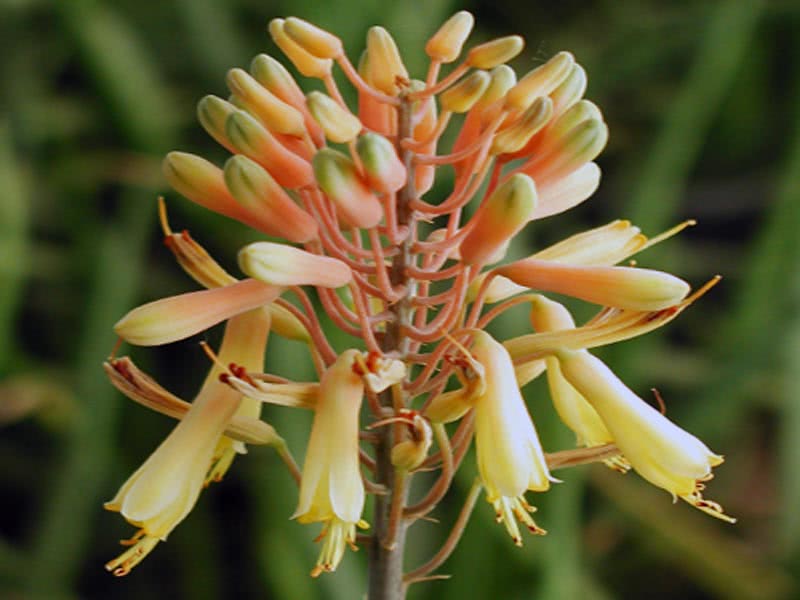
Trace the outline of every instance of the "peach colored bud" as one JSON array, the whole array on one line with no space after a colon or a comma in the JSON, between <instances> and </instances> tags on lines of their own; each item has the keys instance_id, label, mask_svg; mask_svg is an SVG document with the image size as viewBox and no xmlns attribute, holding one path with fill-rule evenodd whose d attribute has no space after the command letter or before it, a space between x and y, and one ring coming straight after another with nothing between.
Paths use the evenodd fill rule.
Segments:
<instances>
[{"instance_id":1,"label":"peach colored bud","mask_svg":"<svg viewBox=\"0 0 800 600\"><path fill-rule=\"evenodd\" d=\"M323 132L308 110L305 95L291 75L281 63L269 55L261 54L253 59L250 66L250 72L257 81L276 96L300 111L303 115L305 127L315 144L322 145L324 138Z\"/></svg>"},{"instance_id":2,"label":"peach colored bud","mask_svg":"<svg viewBox=\"0 0 800 600\"><path fill-rule=\"evenodd\" d=\"M252 159L268 170L281 186L294 189L313 184L313 173L309 162L287 149L265 128L255 119L244 111L236 111L229 116L226 122L226 133L238 151Z\"/></svg>"},{"instance_id":3,"label":"peach colored bud","mask_svg":"<svg viewBox=\"0 0 800 600\"><path fill-rule=\"evenodd\" d=\"M356 150L360 159L368 185L373 189L381 193L393 193L405 185L407 178L407 170L400 160L393 145L384 137L375 133L369 132L359 137L356 146Z\"/></svg>"},{"instance_id":4,"label":"peach colored bud","mask_svg":"<svg viewBox=\"0 0 800 600\"><path fill-rule=\"evenodd\" d=\"M536 97L548 95L560 85L569 75L574 64L574 58L570 52L560 52L544 64L526 74L506 95L506 106L513 110L523 110L531 104Z\"/></svg>"},{"instance_id":5,"label":"peach colored bud","mask_svg":"<svg viewBox=\"0 0 800 600\"><path fill-rule=\"evenodd\" d=\"M192 336L236 315L270 303L278 297L283 288L251 279L247 279L228 286L183 294L151 302L132 310L115 324L114 331L121 337L132 344L148 346L166 344Z\"/></svg>"},{"instance_id":6,"label":"peach colored bud","mask_svg":"<svg viewBox=\"0 0 800 600\"><path fill-rule=\"evenodd\" d=\"M310 54L320 59L334 59L344 53L341 40L334 35L304 20L294 17L289 17L284 21L283 31L294 41Z\"/></svg>"},{"instance_id":7,"label":"peach colored bud","mask_svg":"<svg viewBox=\"0 0 800 600\"><path fill-rule=\"evenodd\" d=\"M518 284L532 289L560 293L601 305L620 308L647 311L659 310L678 304L689 292L688 284L675 276L660 271L627 267L596 267L575 266L528 258L498 268L497 272Z\"/></svg>"},{"instance_id":8,"label":"peach colored bud","mask_svg":"<svg viewBox=\"0 0 800 600\"><path fill-rule=\"evenodd\" d=\"M381 220L383 216L382 205L359 175L352 160L340 152L327 148L319 151L313 159L314 174L320 187L333 202L337 209L337 213L348 225L363 228L370 228L376 226Z\"/></svg>"},{"instance_id":9,"label":"peach colored bud","mask_svg":"<svg viewBox=\"0 0 800 600\"><path fill-rule=\"evenodd\" d=\"M362 124L359 119L328 96L318 91L308 93L307 101L310 112L322 128L327 139L335 143L346 143L352 141L362 129Z\"/></svg>"},{"instance_id":10,"label":"peach colored bud","mask_svg":"<svg viewBox=\"0 0 800 600\"><path fill-rule=\"evenodd\" d=\"M299 111L273 94L256 81L249 73L239 68L229 70L226 79L228 86L232 92L240 98L247 110L257 118L272 132L297 136L301 136L305 133L305 129L302 115Z\"/></svg>"},{"instance_id":11,"label":"peach colored bud","mask_svg":"<svg viewBox=\"0 0 800 600\"><path fill-rule=\"evenodd\" d=\"M520 117L517 121L499 131L494 137L490 151L493 154L513 153L524 147L527 142L547 124L551 117L553 109L553 104L549 97L539 97Z\"/></svg>"},{"instance_id":12,"label":"peach colored bud","mask_svg":"<svg viewBox=\"0 0 800 600\"><path fill-rule=\"evenodd\" d=\"M475 224L459 246L463 263L473 265L482 265L493 259L500 260L495 254L517 234L531 218L536 205L536 186L531 178L517 173L511 177L494 192L474 216Z\"/></svg>"},{"instance_id":13,"label":"peach colored bud","mask_svg":"<svg viewBox=\"0 0 800 600\"><path fill-rule=\"evenodd\" d=\"M603 116L599 108L593 103L587 100L581 100L572 106L555 120L542 137L540 145L543 148L548 148L559 143L569 132L577 126L592 119L602 121Z\"/></svg>"},{"instance_id":14,"label":"peach colored bud","mask_svg":"<svg viewBox=\"0 0 800 600\"><path fill-rule=\"evenodd\" d=\"M225 132L225 122L227 118L237 108L230 103L218 97L211 95L207 95L197 104L197 116L199 121L205 130L221 145L230 151L235 153L235 148L228 138Z\"/></svg>"},{"instance_id":15,"label":"peach colored bud","mask_svg":"<svg viewBox=\"0 0 800 600\"><path fill-rule=\"evenodd\" d=\"M442 110L457 113L463 113L468 111L478 102L490 83L491 77L486 71L476 71L449 88L440 94L439 99Z\"/></svg>"},{"instance_id":16,"label":"peach colored bud","mask_svg":"<svg viewBox=\"0 0 800 600\"><path fill-rule=\"evenodd\" d=\"M200 157L192 154L174 151L167 154L162 163L162 171L169 184L178 192L194 202L211 210L235 219L239 219L243 216L242 211L225 186L222 170L215 165Z\"/></svg>"},{"instance_id":17,"label":"peach colored bud","mask_svg":"<svg viewBox=\"0 0 800 600\"><path fill-rule=\"evenodd\" d=\"M294 243L305 243L317 237L317 223L310 215L297 205L294 201L260 165L243 155L236 155L228 160L224 169L225 182L231 193L249 215L246 223L268 235L282 237Z\"/></svg>"},{"instance_id":18,"label":"peach colored bud","mask_svg":"<svg viewBox=\"0 0 800 600\"><path fill-rule=\"evenodd\" d=\"M367 43L368 67L371 73L372 85L386 94L395 95L398 91L398 81L408 81L408 73L403 63L394 40L387 30L379 26L373 26L368 30Z\"/></svg>"},{"instance_id":19,"label":"peach colored bud","mask_svg":"<svg viewBox=\"0 0 800 600\"><path fill-rule=\"evenodd\" d=\"M330 75L333 62L331 59L315 57L288 36L284 29L285 23L284 19L273 19L269 24L269 32L273 40L300 72L302 74L307 77L320 78L324 78Z\"/></svg>"},{"instance_id":20,"label":"peach colored bud","mask_svg":"<svg viewBox=\"0 0 800 600\"><path fill-rule=\"evenodd\" d=\"M396 468L407 471L411 471L420 466L427 456L433 440L433 432L431 426L428 421L419 414L415 414L412 418L413 425L411 425L411 437L394 445L391 450L391 462Z\"/></svg>"},{"instance_id":21,"label":"peach colored bud","mask_svg":"<svg viewBox=\"0 0 800 600\"><path fill-rule=\"evenodd\" d=\"M605 123L596 119L590 119L581 123L572 129L553 146L539 156L535 156L521 167L521 171L529 174L544 185L545 181L550 182L573 172L598 156L605 146L608 139L608 129Z\"/></svg>"},{"instance_id":22,"label":"peach colored bud","mask_svg":"<svg viewBox=\"0 0 800 600\"><path fill-rule=\"evenodd\" d=\"M288 245L269 242L257 242L245 246L238 254L239 265L243 272L263 282L278 286L309 285L334 288L345 285L352 280L352 273L348 265L334 258L317 255Z\"/></svg>"},{"instance_id":23,"label":"peach colored bud","mask_svg":"<svg viewBox=\"0 0 800 600\"><path fill-rule=\"evenodd\" d=\"M516 35L512 35L496 39L479 45L472 48L467 55L466 63L470 66L480 69L489 70L516 57L522 50L524 46L524 41L522 37Z\"/></svg>"},{"instance_id":24,"label":"peach colored bud","mask_svg":"<svg viewBox=\"0 0 800 600\"><path fill-rule=\"evenodd\" d=\"M466 11L460 11L447 20L427 42L425 48L426 54L433 60L445 64L453 62L459 56L460 52L474 25L474 18L472 14Z\"/></svg>"},{"instance_id":25,"label":"peach colored bud","mask_svg":"<svg viewBox=\"0 0 800 600\"><path fill-rule=\"evenodd\" d=\"M554 115L558 116L568 109L581 99L587 87L587 76L585 71L579 64L574 63L567 77L550 95L554 105Z\"/></svg>"},{"instance_id":26,"label":"peach colored bud","mask_svg":"<svg viewBox=\"0 0 800 600\"><path fill-rule=\"evenodd\" d=\"M490 82L476 106L481 108L485 108L503 98L508 91L516 84L516 75L513 69L508 66L503 64L493 68L490 72Z\"/></svg>"},{"instance_id":27,"label":"peach colored bud","mask_svg":"<svg viewBox=\"0 0 800 600\"><path fill-rule=\"evenodd\" d=\"M544 181L539 187L539 203L534 214L534 219L539 219L563 212L579 204L590 197L595 191L599 185L601 174L601 170L595 162L589 162L561 179Z\"/></svg>"}]
</instances>

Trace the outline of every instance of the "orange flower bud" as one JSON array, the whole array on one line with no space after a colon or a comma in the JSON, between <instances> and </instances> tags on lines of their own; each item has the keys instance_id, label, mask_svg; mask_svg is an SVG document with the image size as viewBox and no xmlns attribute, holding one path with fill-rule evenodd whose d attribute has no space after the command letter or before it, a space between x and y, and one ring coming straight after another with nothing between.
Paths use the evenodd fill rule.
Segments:
<instances>
[{"instance_id":1,"label":"orange flower bud","mask_svg":"<svg viewBox=\"0 0 800 600\"><path fill-rule=\"evenodd\" d=\"M334 143L346 143L352 141L358 135L362 128L362 124L359 119L328 96L318 91L308 93L307 101L310 112L322 128L327 138Z\"/></svg>"},{"instance_id":2,"label":"orange flower bud","mask_svg":"<svg viewBox=\"0 0 800 600\"><path fill-rule=\"evenodd\" d=\"M444 23L434 35L426 42L425 52L431 59L446 64L456 60L462 49L463 45L470 33L474 24L474 17L468 11L459 11Z\"/></svg>"},{"instance_id":3,"label":"orange flower bud","mask_svg":"<svg viewBox=\"0 0 800 600\"><path fill-rule=\"evenodd\" d=\"M510 109L521 111L528 107L536 97L550 94L570 73L575 60L570 52L560 52L544 64L526 74L506 95L505 105Z\"/></svg>"},{"instance_id":4,"label":"orange flower bud","mask_svg":"<svg viewBox=\"0 0 800 600\"><path fill-rule=\"evenodd\" d=\"M226 133L238 151L252 159L268 170L275 179L281 186L294 189L313 184L313 173L309 162L287 149L265 128L255 119L244 111L236 111L229 116L226 122Z\"/></svg>"},{"instance_id":5,"label":"orange flower bud","mask_svg":"<svg viewBox=\"0 0 800 600\"><path fill-rule=\"evenodd\" d=\"M197 104L197 116L199 121L205 130L221 145L230 151L235 153L235 148L228 138L225 132L225 123L228 116L237 109L230 103L222 99L212 95L207 95Z\"/></svg>"},{"instance_id":6,"label":"orange flower bud","mask_svg":"<svg viewBox=\"0 0 800 600\"><path fill-rule=\"evenodd\" d=\"M310 54L320 59L335 59L343 53L342 41L334 35L304 20L294 17L289 17L284 21L283 31L294 41Z\"/></svg>"},{"instance_id":7,"label":"orange flower bud","mask_svg":"<svg viewBox=\"0 0 800 600\"><path fill-rule=\"evenodd\" d=\"M369 132L359 137L356 148L360 160L364 170L364 174L370 187L375 190L382 193L391 193L396 191L406 184L407 174L405 166L401 163L394 146L386 138L375 133Z\"/></svg>"},{"instance_id":8,"label":"orange flower bud","mask_svg":"<svg viewBox=\"0 0 800 600\"><path fill-rule=\"evenodd\" d=\"M536 204L536 188L532 179L524 175L518 174L513 176L496 190L474 216L475 224L459 246L463 263L482 265L492 258L500 259L493 255L521 230L532 217Z\"/></svg>"},{"instance_id":9,"label":"orange flower bud","mask_svg":"<svg viewBox=\"0 0 800 600\"><path fill-rule=\"evenodd\" d=\"M468 111L478 102L488 86L491 79L490 75L485 71L476 71L449 88L440 94L439 99L442 110L457 113L463 113Z\"/></svg>"},{"instance_id":10,"label":"orange flower bud","mask_svg":"<svg viewBox=\"0 0 800 600\"><path fill-rule=\"evenodd\" d=\"M270 303L278 297L282 288L251 279L247 279L228 286L183 294L158 300L141 306L131 311L115 324L114 331L129 343L146 346L159 345L180 340L205 330L233 316Z\"/></svg>"},{"instance_id":11,"label":"orange flower bud","mask_svg":"<svg viewBox=\"0 0 800 600\"><path fill-rule=\"evenodd\" d=\"M288 245L269 242L256 242L242 248L238 255L239 267L248 275L266 283L278 286L309 285L334 288L345 285L352 280L352 272L345 263L334 258L314 254Z\"/></svg>"},{"instance_id":12,"label":"orange flower bud","mask_svg":"<svg viewBox=\"0 0 800 600\"><path fill-rule=\"evenodd\" d=\"M396 95L398 91L398 81L408 81L408 73L403 63L394 40L387 30L379 26L375 26L368 29L367 40L367 51L369 70L371 74L371 84L379 90L389 95Z\"/></svg>"},{"instance_id":13,"label":"orange flower bud","mask_svg":"<svg viewBox=\"0 0 800 600\"><path fill-rule=\"evenodd\" d=\"M516 57L522 50L524 46L524 40L519 36L513 35L496 39L479 45L474 47L469 51L466 61L468 65L480 69L489 70Z\"/></svg>"},{"instance_id":14,"label":"orange flower bud","mask_svg":"<svg viewBox=\"0 0 800 600\"><path fill-rule=\"evenodd\" d=\"M285 23L284 19L273 19L269 24L269 32L273 40L300 72L306 77L323 78L329 76L332 68L333 61L328 58L319 58L314 56L287 35L284 29Z\"/></svg>"},{"instance_id":15,"label":"orange flower bud","mask_svg":"<svg viewBox=\"0 0 800 600\"><path fill-rule=\"evenodd\" d=\"M227 161L224 170L225 181L229 190L247 213L246 223L268 235L283 237L292 242L299 243L307 242L317 237L317 223L307 212L298 206L282 187L277 184L270 174L255 162L243 155L236 155Z\"/></svg>"},{"instance_id":16,"label":"orange flower bud","mask_svg":"<svg viewBox=\"0 0 800 600\"><path fill-rule=\"evenodd\" d=\"M237 95L248 111L256 117L272 132L298 136L302 136L305 132L305 128L302 115L297 109L278 98L255 80L249 73L239 68L229 70L226 80L231 91Z\"/></svg>"},{"instance_id":17,"label":"orange flower bud","mask_svg":"<svg viewBox=\"0 0 800 600\"><path fill-rule=\"evenodd\" d=\"M492 154L513 153L519 150L537 133L547 124L551 117L553 109L552 101L547 97L538 97L517 121L499 131L494 137L490 151Z\"/></svg>"},{"instance_id":18,"label":"orange flower bud","mask_svg":"<svg viewBox=\"0 0 800 600\"><path fill-rule=\"evenodd\" d=\"M689 284L674 276L660 271L628 267L589 267L575 266L528 258L498 268L497 273L507 277L516 283L532 289L560 293L601 305L636 310L659 310L679 303L689 292Z\"/></svg>"},{"instance_id":19,"label":"orange flower bud","mask_svg":"<svg viewBox=\"0 0 800 600\"><path fill-rule=\"evenodd\" d=\"M224 181L222 170L208 161L198 156L187 153L174 151L167 154L162 164L162 171L169 184L178 192L194 202L211 210L235 219L240 219L244 216L243 212L229 192Z\"/></svg>"},{"instance_id":20,"label":"orange flower bud","mask_svg":"<svg viewBox=\"0 0 800 600\"><path fill-rule=\"evenodd\" d=\"M376 226L381 220L383 216L383 211L380 203L359 175L353 162L345 155L337 151L326 148L319 151L313 159L314 174L320 187L333 202L336 206L339 217L345 221L348 225L363 228L370 228Z\"/></svg>"}]
</instances>

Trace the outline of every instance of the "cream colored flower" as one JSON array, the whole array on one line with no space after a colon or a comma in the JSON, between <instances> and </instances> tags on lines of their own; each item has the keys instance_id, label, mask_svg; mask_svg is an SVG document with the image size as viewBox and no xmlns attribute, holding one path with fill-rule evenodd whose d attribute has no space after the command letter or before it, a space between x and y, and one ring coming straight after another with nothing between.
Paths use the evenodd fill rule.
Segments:
<instances>
[{"instance_id":1,"label":"cream colored flower","mask_svg":"<svg viewBox=\"0 0 800 600\"><path fill-rule=\"evenodd\" d=\"M106 564L106 568L118 576L125 575L151 552L158 542L165 540L171 531L183 520L193 507L209 475L213 478L219 477L230 463L237 448L236 443L223 436L223 432L242 406L240 393L219 380L223 367L214 364L203 386L188 412L171 433L136 472L123 485L112 500L105 504L106 509L121 513L127 521L140 529L130 541L132 547L115 559ZM219 355L221 363L236 362L254 366L262 359L270 318L265 311L258 309L232 318L227 325ZM247 413L253 412L248 406Z\"/></svg>"},{"instance_id":2,"label":"cream colored flower","mask_svg":"<svg viewBox=\"0 0 800 600\"><path fill-rule=\"evenodd\" d=\"M713 516L729 522L736 520L724 514L721 506L702 497L705 482L712 478L712 467L722 464L723 458L713 452L700 440L676 425L626 387L603 362L585 351L562 351L556 354L564 376L593 406L611 433L616 444L637 472L648 481Z\"/></svg>"},{"instance_id":3,"label":"cream colored flower","mask_svg":"<svg viewBox=\"0 0 800 600\"><path fill-rule=\"evenodd\" d=\"M363 378L353 369L362 356L358 350L348 350L342 353L322 377L317 405L303 470L298 506L293 516L301 523L324 522L322 536L324 544L312 576L335 570L343 556L346 544L355 549L356 526L367 526L361 519L365 498L365 494L359 466L359 413L364 391Z\"/></svg>"},{"instance_id":4,"label":"cream colored flower","mask_svg":"<svg viewBox=\"0 0 800 600\"><path fill-rule=\"evenodd\" d=\"M521 545L522 541L517 522L517 518L534 534L546 533L535 524L529 513L534 510L523 497L527 490L546 491L554 479L550 476L539 439L518 387L512 362L508 353L502 345L485 332L476 330L471 351L473 358L481 364L485 371L485 391L474 400L476 443L479 473L487 494L487 499L495 508L498 522L503 522L515 544Z\"/></svg>"}]
</instances>

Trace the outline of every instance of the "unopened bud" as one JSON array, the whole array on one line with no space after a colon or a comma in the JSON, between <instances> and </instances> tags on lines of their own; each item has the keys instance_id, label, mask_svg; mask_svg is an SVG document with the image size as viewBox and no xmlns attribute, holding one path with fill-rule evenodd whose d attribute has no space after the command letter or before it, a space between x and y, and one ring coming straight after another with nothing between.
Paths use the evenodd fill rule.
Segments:
<instances>
[{"instance_id":1,"label":"unopened bud","mask_svg":"<svg viewBox=\"0 0 800 600\"><path fill-rule=\"evenodd\" d=\"M285 67L276 59L266 54L259 54L251 61L250 70L253 77L263 86L283 101L297 107L305 102L305 96L296 81Z\"/></svg>"},{"instance_id":2,"label":"unopened bud","mask_svg":"<svg viewBox=\"0 0 800 600\"><path fill-rule=\"evenodd\" d=\"M524 42L523 38L517 35L513 35L496 39L479 45L474 47L469 51L466 61L468 65L480 69L489 70L516 57L522 50L524 46Z\"/></svg>"},{"instance_id":3,"label":"unopened bud","mask_svg":"<svg viewBox=\"0 0 800 600\"><path fill-rule=\"evenodd\" d=\"M575 63L572 67L567 77L550 95L554 105L554 115L559 115L579 101L585 92L587 85L587 76L585 71L579 64Z\"/></svg>"},{"instance_id":4,"label":"unopened bud","mask_svg":"<svg viewBox=\"0 0 800 600\"><path fill-rule=\"evenodd\" d=\"M506 95L506 106L513 110L523 110L531 104L536 97L548 95L554 90L567 78L574 64L574 56L568 52L559 52L547 62L526 74Z\"/></svg>"},{"instance_id":5,"label":"unopened bud","mask_svg":"<svg viewBox=\"0 0 800 600\"><path fill-rule=\"evenodd\" d=\"M208 161L198 156L182 152L171 152L163 159L162 170L169 184L178 192L194 202L211 210L233 218L240 218L241 212L236 202L228 190L225 184L222 170Z\"/></svg>"},{"instance_id":6,"label":"unopened bud","mask_svg":"<svg viewBox=\"0 0 800 600\"><path fill-rule=\"evenodd\" d=\"M522 171L531 175L539 181L551 181L573 172L586 163L597 157L606 145L608 138L608 129L605 123L595 118L581 123L568 132L564 137L554 142L554 145L548 148L547 152L531 163L530 168L523 166Z\"/></svg>"},{"instance_id":7,"label":"unopened bud","mask_svg":"<svg viewBox=\"0 0 800 600\"><path fill-rule=\"evenodd\" d=\"M349 266L335 258L314 254L288 245L269 242L257 242L248 245L241 249L238 255L239 267L248 275L266 283L279 286L310 285L333 288L345 285L351 281L352 273Z\"/></svg>"},{"instance_id":8,"label":"unopened bud","mask_svg":"<svg viewBox=\"0 0 800 600\"><path fill-rule=\"evenodd\" d=\"M466 77L440 94L439 99L442 110L457 113L463 113L468 111L478 102L490 83L491 77L486 71L479 70Z\"/></svg>"},{"instance_id":9,"label":"unopened bud","mask_svg":"<svg viewBox=\"0 0 800 600\"><path fill-rule=\"evenodd\" d=\"M383 216L382 205L358 174L356 167L350 158L339 152L328 148L320 150L315 156L313 162L314 175L320 187L336 206L337 213L348 225L363 228L370 228L376 226L381 220Z\"/></svg>"},{"instance_id":10,"label":"unopened bud","mask_svg":"<svg viewBox=\"0 0 800 600\"><path fill-rule=\"evenodd\" d=\"M197 104L197 116L199 121L205 130L220 144L227 149L233 152L235 151L234 147L229 140L225 131L225 123L228 116L237 109L230 103L218 97L211 95L207 95Z\"/></svg>"},{"instance_id":11,"label":"unopened bud","mask_svg":"<svg viewBox=\"0 0 800 600\"><path fill-rule=\"evenodd\" d=\"M309 110L324 131L327 138L334 143L346 143L352 141L362 129L362 124L359 119L328 96L318 91L308 93L307 101Z\"/></svg>"},{"instance_id":12,"label":"unopened bud","mask_svg":"<svg viewBox=\"0 0 800 600\"><path fill-rule=\"evenodd\" d=\"M309 162L287 149L265 128L255 119L244 111L236 111L229 116L226 123L226 132L231 142L238 151L254 160L267 169L281 186L294 189L313 183L313 173Z\"/></svg>"},{"instance_id":13,"label":"unopened bud","mask_svg":"<svg viewBox=\"0 0 800 600\"><path fill-rule=\"evenodd\" d=\"M304 20L294 17L290 17L285 20L283 27L283 31L294 41L310 54L318 58L325 59L335 59L343 53L342 41L334 35Z\"/></svg>"},{"instance_id":14,"label":"unopened bud","mask_svg":"<svg viewBox=\"0 0 800 600\"><path fill-rule=\"evenodd\" d=\"M560 293L601 305L619 308L646 311L660 310L680 303L689 292L689 285L677 277L660 271L628 267L613 267L575 266L529 258L498 268L497 272L518 284L532 289Z\"/></svg>"},{"instance_id":15,"label":"unopened bud","mask_svg":"<svg viewBox=\"0 0 800 600\"><path fill-rule=\"evenodd\" d=\"M581 100L572 106L555 120L542 139L541 146L546 147L557 142L578 125L592 119L602 121L603 117L599 108L593 102L586 100Z\"/></svg>"},{"instance_id":16,"label":"unopened bud","mask_svg":"<svg viewBox=\"0 0 800 600\"><path fill-rule=\"evenodd\" d=\"M516 84L516 75L513 69L506 65L500 65L491 70L490 75L491 79L487 87L477 105L483 108L492 104L503 98L508 91Z\"/></svg>"},{"instance_id":17,"label":"unopened bud","mask_svg":"<svg viewBox=\"0 0 800 600\"><path fill-rule=\"evenodd\" d=\"M283 237L292 242L304 244L317 236L317 223L311 216L296 204L280 185L260 165L243 155L236 155L227 161L224 170L225 182L232 195L246 211L249 217L247 223L268 235Z\"/></svg>"},{"instance_id":18,"label":"unopened bud","mask_svg":"<svg viewBox=\"0 0 800 600\"><path fill-rule=\"evenodd\" d=\"M392 447L391 454L391 459L392 463L396 468L407 471L413 470L420 466L427 456L432 443L433 434L431 426L426 419L414 411L416 413L411 417L412 423L409 427L410 431L411 439L402 441Z\"/></svg>"},{"instance_id":19,"label":"unopened bud","mask_svg":"<svg viewBox=\"0 0 800 600\"><path fill-rule=\"evenodd\" d=\"M497 188L473 218L477 221L460 245L460 251L463 263L471 265L484 265L491 259L500 260L496 255L498 250L503 248L525 225L532 217L537 201L536 186L531 178L522 174L515 174Z\"/></svg>"},{"instance_id":20,"label":"unopened bud","mask_svg":"<svg viewBox=\"0 0 800 600\"><path fill-rule=\"evenodd\" d=\"M468 11L459 11L444 23L439 29L428 41L425 47L426 54L433 60L445 64L450 63L457 59L467 38L472 30L474 23L474 17Z\"/></svg>"},{"instance_id":21,"label":"unopened bud","mask_svg":"<svg viewBox=\"0 0 800 600\"><path fill-rule=\"evenodd\" d=\"M281 100L261 85L247 72L237 67L229 71L227 77L227 83L232 92L238 96L250 112L255 116L271 131L300 137L306 132L302 114L294 107Z\"/></svg>"},{"instance_id":22,"label":"unopened bud","mask_svg":"<svg viewBox=\"0 0 800 600\"><path fill-rule=\"evenodd\" d=\"M115 324L114 331L129 343L146 346L166 344L189 337L236 315L270 303L278 297L282 288L251 279L247 279L227 286L177 295L145 304L131 311Z\"/></svg>"},{"instance_id":23,"label":"unopened bud","mask_svg":"<svg viewBox=\"0 0 800 600\"><path fill-rule=\"evenodd\" d=\"M398 82L408 81L408 73L403 63L394 40L387 30L379 26L373 26L368 30L367 39L367 50L369 70L371 75L371 84L379 90L390 95L395 95L398 90Z\"/></svg>"},{"instance_id":24,"label":"unopened bud","mask_svg":"<svg viewBox=\"0 0 800 600\"><path fill-rule=\"evenodd\" d=\"M513 153L524 147L527 142L547 124L551 117L553 109L552 101L547 97L539 97L521 116L518 120L500 131L494 136L490 150L491 154Z\"/></svg>"},{"instance_id":25,"label":"unopened bud","mask_svg":"<svg viewBox=\"0 0 800 600\"><path fill-rule=\"evenodd\" d=\"M273 40L300 72L307 77L320 78L324 78L330 74L333 62L331 59L321 58L315 57L297 43L284 31L285 21L282 19L273 19L269 24L269 32Z\"/></svg>"},{"instance_id":26,"label":"unopened bud","mask_svg":"<svg viewBox=\"0 0 800 600\"><path fill-rule=\"evenodd\" d=\"M369 132L359 137L356 148L368 185L373 189L379 192L388 194L397 191L405 185L407 178L406 168L400 160L394 147L388 139L376 133Z\"/></svg>"}]
</instances>

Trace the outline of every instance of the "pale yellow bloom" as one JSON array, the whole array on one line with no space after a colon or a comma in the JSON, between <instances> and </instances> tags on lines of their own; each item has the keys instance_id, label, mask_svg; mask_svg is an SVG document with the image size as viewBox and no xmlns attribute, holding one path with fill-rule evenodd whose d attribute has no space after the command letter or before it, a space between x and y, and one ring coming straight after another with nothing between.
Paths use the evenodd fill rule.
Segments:
<instances>
[{"instance_id":1,"label":"pale yellow bloom","mask_svg":"<svg viewBox=\"0 0 800 600\"><path fill-rule=\"evenodd\" d=\"M594 407L611 433L616 444L637 472L648 481L672 494L674 498L679 497L701 510L728 522L736 521L724 513L721 506L702 497L705 482L712 478L712 467L722 464L723 458L713 452L700 440L676 425L626 387L603 362L585 351L561 351L557 355L564 376Z\"/></svg>"},{"instance_id":2,"label":"pale yellow bloom","mask_svg":"<svg viewBox=\"0 0 800 600\"><path fill-rule=\"evenodd\" d=\"M475 399L475 431L479 474L487 493L487 500L494 506L498 520L504 523L515 544L521 545L522 541L517 522L517 518L533 533L542 535L545 531L538 527L528 513L534 511L523 496L527 490L546 491L554 480L550 476L539 439L516 382L513 364L508 353L502 345L483 331L476 331L471 351L473 358L485 368L485 391Z\"/></svg>"},{"instance_id":3,"label":"pale yellow bloom","mask_svg":"<svg viewBox=\"0 0 800 600\"><path fill-rule=\"evenodd\" d=\"M220 381L221 367L214 365L197 397L184 417L170 434L145 462L123 485L112 500L104 505L108 510L119 512L132 524L141 529L131 540L131 548L107 564L106 568L118 576L126 575L135 566L184 519L193 507L209 475L216 477L229 465L236 447L232 444L227 448L219 445L226 428L241 406L241 394ZM269 319L265 311L257 310L234 317L229 321L219 354L222 362L256 363L265 345Z\"/></svg>"},{"instance_id":4,"label":"pale yellow bloom","mask_svg":"<svg viewBox=\"0 0 800 600\"><path fill-rule=\"evenodd\" d=\"M302 523L323 522L324 545L312 575L316 576L325 571L334 571L343 557L346 544L354 548L357 526L365 525L361 519L365 498L365 493L359 466L359 412L364 392L364 382L353 368L362 354L356 350L346 350L322 376L314 420L305 459L298 506L293 516Z\"/></svg>"}]
</instances>

